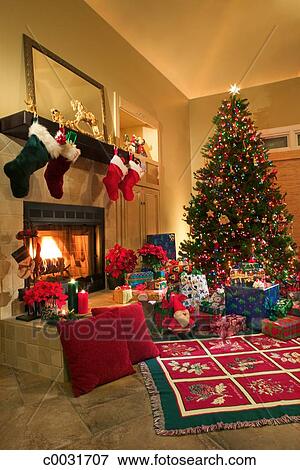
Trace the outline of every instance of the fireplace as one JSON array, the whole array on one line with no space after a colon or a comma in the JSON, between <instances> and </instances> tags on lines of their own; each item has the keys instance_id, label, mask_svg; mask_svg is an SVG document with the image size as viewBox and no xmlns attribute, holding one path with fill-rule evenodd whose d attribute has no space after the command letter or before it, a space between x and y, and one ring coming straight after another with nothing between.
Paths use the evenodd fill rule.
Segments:
<instances>
[{"instance_id":1,"label":"fireplace","mask_svg":"<svg viewBox=\"0 0 300 470\"><path fill-rule=\"evenodd\" d=\"M37 244L35 240L31 240L28 246L31 256L35 258L38 244L42 261L39 270L39 277L44 280L55 280L65 283L71 278L78 280L80 287L91 292L105 288L104 261L104 209L87 206L67 205L31 202L24 201L24 229L32 229L37 230Z\"/></svg>"}]
</instances>

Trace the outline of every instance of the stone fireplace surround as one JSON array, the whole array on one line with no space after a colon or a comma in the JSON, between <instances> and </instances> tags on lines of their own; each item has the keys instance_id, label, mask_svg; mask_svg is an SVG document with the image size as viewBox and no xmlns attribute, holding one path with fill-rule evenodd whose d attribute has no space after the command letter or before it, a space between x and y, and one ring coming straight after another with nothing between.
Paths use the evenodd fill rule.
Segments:
<instances>
[{"instance_id":1,"label":"stone fireplace surround","mask_svg":"<svg viewBox=\"0 0 300 470\"><path fill-rule=\"evenodd\" d=\"M4 173L3 168L5 163L15 158L21 150L22 146L0 133L0 256L0 319L10 318L20 313L20 304L18 300L18 289L23 287L23 281L17 277L17 264L10 254L22 245L16 238L16 233L23 229L23 199L17 199L12 196L9 180ZM102 180L106 172L106 165L92 161L80 156L76 163L64 176L64 197L60 200L53 199L49 193L44 177L44 168L33 174L30 180L30 193L24 200L26 201L62 204L71 204L85 206L103 207L105 214L105 249L109 248L118 240L117 204L111 203L107 196Z\"/></svg>"},{"instance_id":2,"label":"stone fireplace surround","mask_svg":"<svg viewBox=\"0 0 300 470\"><path fill-rule=\"evenodd\" d=\"M36 374L62 382L68 379L59 338L54 327L47 326L45 331L42 323L38 320L28 323L15 320L15 316L23 312L23 305L17 300L18 294L18 289L24 287L24 281L17 276L17 264L10 254L22 245L16 238L16 233L23 228L23 200L12 197L9 180L4 173L3 168L5 163L12 160L20 153L22 146L4 135L0 133L0 362ZM60 200L53 199L50 195L43 176L45 167L32 175L30 181L30 193L24 200L26 201L99 207L103 207L105 215L105 249L110 248L118 239L118 228L117 218L118 204L111 203L107 196L102 180L106 172L106 165L89 160L81 156L70 170L64 175L64 197ZM98 302L99 294L95 293L90 296L92 302ZM106 293L102 291L105 298ZM110 297L107 302L111 302Z\"/></svg>"}]
</instances>

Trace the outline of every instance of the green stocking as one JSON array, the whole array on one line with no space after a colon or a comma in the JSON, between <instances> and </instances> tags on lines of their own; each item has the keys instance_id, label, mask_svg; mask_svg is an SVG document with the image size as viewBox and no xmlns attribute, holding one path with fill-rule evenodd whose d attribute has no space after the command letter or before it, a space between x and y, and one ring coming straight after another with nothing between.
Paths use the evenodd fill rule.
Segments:
<instances>
[{"instance_id":1,"label":"green stocking","mask_svg":"<svg viewBox=\"0 0 300 470\"><path fill-rule=\"evenodd\" d=\"M49 158L57 158L60 152L60 146L51 135L46 128L36 122L32 124L29 130L29 137L24 147L18 156L12 161L5 164L4 169L5 174L10 180L11 189L13 194L16 198L22 198L28 195L29 191L30 176L39 169L45 166L48 162Z\"/></svg>"}]
</instances>

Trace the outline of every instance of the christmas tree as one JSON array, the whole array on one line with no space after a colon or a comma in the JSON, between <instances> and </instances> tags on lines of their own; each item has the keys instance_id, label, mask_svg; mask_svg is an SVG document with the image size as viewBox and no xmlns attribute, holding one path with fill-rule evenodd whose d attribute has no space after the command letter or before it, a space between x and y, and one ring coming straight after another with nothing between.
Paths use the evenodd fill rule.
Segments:
<instances>
[{"instance_id":1,"label":"christmas tree","mask_svg":"<svg viewBox=\"0 0 300 470\"><path fill-rule=\"evenodd\" d=\"M203 270L213 284L224 281L229 273L230 267L239 262L254 260L261 262L272 279L285 280L292 273L296 246L289 233L292 217L287 210L284 198L276 182L276 169L268 157L268 153L260 134L255 127L248 109L248 100L239 98L239 89L232 85L230 98L223 101L213 121L216 127L214 134L201 151L206 160L206 165L194 173L196 182L191 200L188 207L184 207L185 211L184 217L190 228L188 239L181 244L180 254L193 260L198 268Z\"/></svg>"}]
</instances>

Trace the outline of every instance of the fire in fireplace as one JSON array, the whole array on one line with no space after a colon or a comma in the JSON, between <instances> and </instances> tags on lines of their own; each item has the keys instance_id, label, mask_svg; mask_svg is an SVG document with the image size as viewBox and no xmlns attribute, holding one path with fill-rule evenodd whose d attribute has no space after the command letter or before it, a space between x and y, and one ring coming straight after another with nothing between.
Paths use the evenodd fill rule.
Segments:
<instances>
[{"instance_id":1,"label":"fire in fireplace","mask_svg":"<svg viewBox=\"0 0 300 470\"><path fill-rule=\"evenodd\" d=\"M79 206L26 202L24 204L24 228L36 229L38 233L38 243L31 241L29 248L30 254L34 259L38 248L40 257L39 275L41 279L66 281L71 278L79 280L81 287L92 291L104 289L105 285L104 274L104 209L85 206Z\"/></svg>"}]
</instances>

